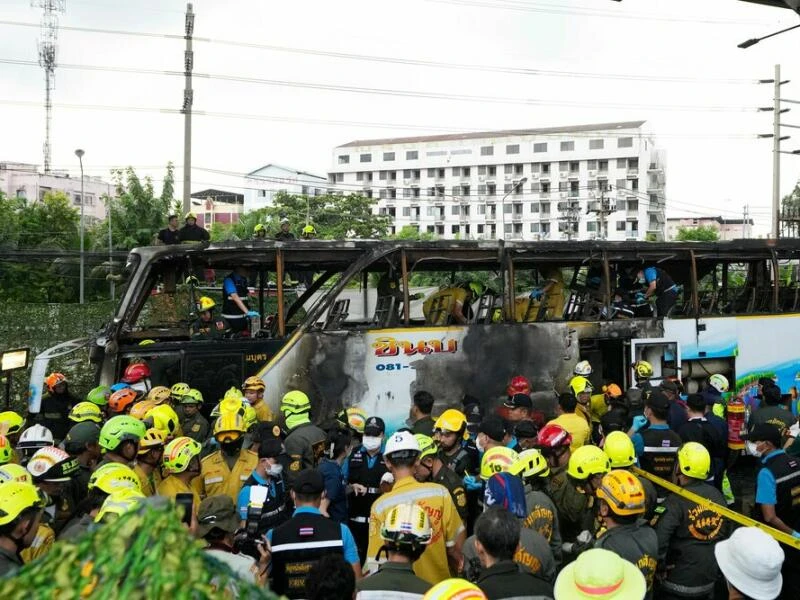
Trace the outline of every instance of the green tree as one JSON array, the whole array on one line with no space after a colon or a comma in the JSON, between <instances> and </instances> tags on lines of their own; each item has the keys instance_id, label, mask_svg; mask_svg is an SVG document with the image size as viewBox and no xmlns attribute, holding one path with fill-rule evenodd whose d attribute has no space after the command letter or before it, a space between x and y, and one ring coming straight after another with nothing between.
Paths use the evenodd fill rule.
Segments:
<instances>
[{"instance_id":1,"label":"green tree","mask_svg":"<svg viewBox=\"0 0 800 600\"><path fill-rule=\"evenodd\" d=\"M791 209L796 211L800 206L800 182L799 180L793 191L789 194L783 197L782 202L782 209Z\"/></svg>"},{"instance_id":2,"label":"green tree","mask_svg":"<svg viewBox=\"0 0 800 600\"><path fill-rule=\"evenodd\" d=\"M79 235L80 213L73 207L65 193L58 191L44 194L42 202L25 203L18 211L19 247L26 248L78 249L80 245Z\"/></svg>"},{"instance_id":3,"label":"green tree","mask_svg":"<svg viewBox=\"0 0 800 600\"><path fill-rule=\"evenodd\" d=\"M683 227L679 227L675 240L679 241L719 241L719 232L717 228L711 225L691 228Z\"/></svg>"},{"instance_id":4,"label":"green tree","mask_svg":"<svg viewBox=\"0 0 800 600\"><path fill-rule=\"evenodd\" d=\"M388 239L404 241L432 241L438 239L437 234L426 232L420 232L417 227L409 225L405 225L395 234L387 237Z\"/></svg>"},{"instance_id":5,"label":"green tree","mask_svg":"<svg viewBox=\"0 0 800 600\"><path fill-rule=\"evenodd\" d=\"M18 246L19 238L19 212L24 203L21 199L13 198L9 198L0 190L0 249L13 249Z\"/></svg>"}]
</instances>

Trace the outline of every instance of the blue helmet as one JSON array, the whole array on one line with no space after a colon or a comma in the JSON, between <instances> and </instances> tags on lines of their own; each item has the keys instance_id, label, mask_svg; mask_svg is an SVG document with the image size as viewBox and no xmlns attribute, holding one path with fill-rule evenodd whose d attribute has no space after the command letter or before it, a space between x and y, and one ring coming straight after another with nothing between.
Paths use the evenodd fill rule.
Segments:
<instances>
[{"instance_id":1,"label":"blue helmet","mask_svg":"<svg viewBox=\"0 0 800 600\"><path fill-rule=\"evenodd\" d=\"M114 384L110 387L111 394L122 389L129 387L132 387L128 384L123 382L119 382Z\"/></svg>"}]
</instances>

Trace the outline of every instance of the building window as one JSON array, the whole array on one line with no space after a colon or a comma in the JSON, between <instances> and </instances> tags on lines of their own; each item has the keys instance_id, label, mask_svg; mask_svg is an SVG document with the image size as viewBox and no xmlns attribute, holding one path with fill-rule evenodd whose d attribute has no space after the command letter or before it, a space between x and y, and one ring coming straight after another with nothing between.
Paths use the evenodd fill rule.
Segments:
<instances>
[{"instance_id":1,"label":"building window","mask_svg":"<svg viewBox=\"0 0 800 600\"><path fill-rule=\"evenodd\" d=\"M258 197L266 197L266 190L260 189L257 193Z\"/></svg>"},{"instance_id":2,"label":"building window","mask_svg":"<svg viewBox=\"0 0 800 600\"><path fill-rule=\"evenodd\" d=\"M616 224L616 231L620 232L624 232L626 228L626 222L624 221L617 221Z\"/></svg>"},{"instance_id":3,"label":"building window","mask_svg":"<svg viewBox=\"0 0 800 600\"><path fill-rule=\"evenodd\" d=\"M507 194L511 192L513 187L513 184L509 183L505 183L507 184L504 184L504 194Z\"/></svg>"},{"instance_id":4,"label":"building window","mask_svg":"<svg viewBox=\"0 0 800 600\"><path fill-rule=\"evenodd\" d=\"M395 152L384 152L383 155L383 160L386 161L394 161L395 159Z\"/></svg>"},{"instance_id":5,"label":"building window","mask_svg":"<svg viewBox=\"0 0 800 600\"><path fill-rule=\"evenodd\" d=\"M550 167L551 167L550 163L541 163L541 172L542 176L546 176L550 174Z\"/></svg>"},{"instance_id":6,"label":"building window","mask_svg":"<svg viewBox=\"0 0 800 600\"><path fill-rule=\"evenodd\" d=\"M470 186L468 185L464 185L462 186L461 187L461 192L463 196L470 196Z\"/></svg>"},{"instance_id":7,"label":"building window","mask_svg":"<svg viewBox=\"0 0 800 600\"><path fill-rule=\"evenodd\" d=\"M533 182L531 186L531 192L535 193L539 193L541 190L541 186L540 182Z\"/></svg>"},{"instance_id":8,"label":"building window","mask_svg":"<svg viewBox=\"0 0 800 600\"><path fill-rule=\"evenodd\" d=\"M515 164L514 167L514 174L517 175L522 175L523 171L523 164Z\"/></svg>"},{"instance_id":9,"label":"building window","mask_svg":"<svg viewBox=\"0 0 800 600\"><path fill-rule=\"evenodd\" d=\"M386 180L387 178L387 171L380 171L379 174L379 180Z\"/></svg>"},{"instance_id":10,"label":"building window","mask_svg":"<svg viewBox=\"0 0 800 600\"><path fill-rule=\"evenodd\" d=\"M596 232L597 230L597 223L592 221L590 221L586 223L586 231L590 233Z\"/></svg>"},{"instance_id":11,"label":"building window","mask_svg":"<svg viewBox=\"0 0 800 600\"><path fill-rule=\"evenodd\" d=\"M608 160L599 160L598 163L598 170L601 172L607 172L608 170Z\"/></svg>"},{"instance_id":12,"label":"building window","mask_svg":"<svg viewBox=\"0 0 800 600\"><path fill-rule=\"evenodd\" d=\"M456 235L459 234L459 226L457 225L451 225L451 233Z\"/></svg>"},{"instance_id":13,"label":"building window","mask_svg":"<svg viewBox=\"0 0 800 600\"><path fill-rule=\"evenodd\" d=\"M626 169L628 164L626 158L619 158L621 159L617 159L616 166L619 169Z\"/></svg>"},{"instance_id":14,"label":"building window","mask_svg":"<svg viewBox=\"0 0 800 600\"><path fill-rule=\"evenodd\" d=\"M496 184L490 183L491 184L487 184L487 195L491 196L495 196L496 194Z\"/></svg>"},{"instance_id":15,"label":"building window","mask_svg":"<svg viewBox=\"0 0 800 600\"><path fill-rule=\"evenodd\" d=\"M477 234L481 235L482 234L484 233L484 225L482 224L478 224L477 227Z\"/></svg>"},{"instance_id":16,"label":"building window","mask_svg":"<svg viewBox=\"0 0 800 600\"><path fill-rule=\"evenodd\" d=\"M509 144L511 145L506 145L506 154L519 154L520 150L520 148L519 144Z\"/></svg>"},{"instance_id":17,"label":"building window","mask_svg":"<svg viewBox=\"0 0 800 600\"><path fill-rule=\"evenodd\" d=\"M535 233L533 234L539 233L540 229L540 224L538 223L530 223L530 233Z\"/></svg>"},{"instance_id":18,"label":"building window","mask_svg":"<svg viewBox=\"0 0 800 600\"><path fill-rule=\"evenodd\" d=\"M540 208L538 203L531 203L530 206L530 212L533 213L539 213L539 208Z\"/></svg>"},{"instance_id":19,"label":"building window","mask_svg":"<svg viewBox=\"0 0 800 600\"><path fill-rule=\"evenodd\" d=\"M348 155L339 155L338 158L338 163L341 164L349 164L350 160L350 156Z\"/></svg>"},{"instance_id":20,"label":"building window","mask_svg":"<svg viewBox=\"0 0 800 600\"><path fill-rule=\"evenodd\" d=\"M596 171L597 169L597 160L590 160L588 161L587 162L587 169L590 171Z\"/></svg>"},{"instance_id":21,"label":"building window","mask_svg":"<svg viewBox=\"0 0 800 600\"><path fill-rule=\"evenodd\" d=\"M569 171L574 174L578 173L579 169L579 161L571 161L569 164Z\"/></svg>"},{"instance_id":22,"label":"building window","mask_svg":"<svg viewBox=\"0 0 800 600\"><path fill-rule=\"evenodd\" d=\"M406 217L410 217L411 213L411 208L409 207L403 207L402 210L402 216Z\"/></svg>"},{"instance_id":23,"label":"building window","mask_svg":"<svg viewBox=\"0 0 800 600\"><path fill-rule=\"evenodd\" d=\"M551 188L551 183L549 182L541 182L541 191L544 195L544 193L549 193Z\"/></svg>"},{"instance_id":24,"label":"building window","mask_svg":"<svg viewBox=\"0 0 800 600\"><path fill-rule=\"evenodd\" d=\"M452 174L454 177L458 177L461 176L461 167L453 167L452 170Z\"/></svg>"},{"instance_id":25,"label":"building window","mask_svg":"<svg viewBox=\"0 0 800 600\"><path fill-rule=\"evenodd\" d=\"M471 171L470 167L463 167L462 170L462 177L470 177L471 173Z\"/></svg>"},{"instance_id":26,"label":"building window","mask_svg":"<svg viewBox=\"0 0 800 600\"><path fill-rule=\"evenodd\" d=\"M627 189L627 180L625 179L617 179L616 182L616 189L618 190L622 190Z\"/></svg>"},{"instance_id":27,"label":"building window","mask_svg":"<svg viewBox=\"0 0 800 600\"><path fill-rule=\"evenodd\" d=\"M634 191L638 191L639 187L639 183L638 179L631 179L629 180L631 188L630 189Z\"/></svg>"},{"instance_id":28,"label":"building window","mask_svg":"<svg viewBox=\"0 0 800 600\"><path fill-rule=\"evenodd\" d=\"M496 166L492 165L493 166L488 166L488 171L487 175L490 177L492 177L496 176Z\"/></svg>"},{"instance_id":29,"label":"building window","mask_svg":"<svg viewBox=\"0 0 800 600\"><path fill-rule=\"evenodd\" d=\"M591 191L596 190L597 188L597 180L591 179L587 181L587 189Z\"/></svg>"},{"instance_id":30,"label":"building window","mask_svg":"<svg viewBox=\"0 0 800 600\"><path fill-rule=\"evenodd\" d=\"M626 137L622 138L618 138L618 148L623 148L632 147L633 145L633 138L631 137Z\"/></svg>"},{"instance_id":31,"label":"building window","mask_svg":"<svg viewBox=\"0 0 800 600\"><path fill-rule=\"evenodd\" d=\"M560 151L564 152L565 151L574 151L574 141L565 141L560 143Z\"/></svg>"},{"instance_id":32,"label":"building window","mask_svg":"<svg viewBox=\"0 0 800 600\"><path fill-rule=\"evenodd\" d=\"M568 186L569 182L565 181L560 181L559 184L559 192L565 192L568 190Z\"/></svg>"},{"instance_id":33,"label":"building window","mask_svg":"<svg viewBox=\"0 0 800 600\"><path fill-rule=\"evenodd\" d=\"M477 205L476 214L479 215L485 215L486 213L486 205L481 203Z\"/></svg>"},{"instance_id":34,"label":"building window","mask_svg":"<svg viewBox=\"0 0 800 600\"><path fill-rule=\"evenodd\" d=\"M589 149L592 150L603 149L604 147L604 140L602 139L593 139L589 140Z\"/></svg>"},{"instance_id":35,"label":"building window","mask_svg":"<svg viewBox=\"0 0 800 600\"><path fill-rule=\"evenodd\" d=\"M418 153L417 149L412 151L406 151L406 160L418 160Z\"/></svg>"},{"instance_id":36,"label":"building window","mask_svg":"<svg viewBox=\"0 0 800 600\"><path fill-rule=\"evenodd\" d=\"M344 173L336 173L335 176L335 182L343 182L344 178Z\"/></svg>"},{"instance_id":37,"label":"building window","mask_svg":"<svg viewBox=\"0 0 800 600\"><path fill-rule=\"evenodd\" d=\"M412 188L412 196L415 198L419 198L420 196L420 189L419 187L416 187Z\"/></svg>"},{"instance_id":38,"label":"building window","mask_svg":"<svg viewBox=\"0 0 800 600\"><path fill-rule=\"evenodd\" d=\"M579 182L577 181L571 181L570 184L570 197L578 197L579 191Z\"/></svg>"},{"instance_id":39,"label":"building window","mask_svg":"<svg viewBox=\"0 0 800 600\"><path fill-rule=\"evenodd\" d=\"M371 162L372 158L371 153L360 154L360 162L363 163L367 163Z\"/></svg>"},{"instance_id":40,"label":"building window","mask_svg":"<svg viewBox=\"0 0 800 600\"><path fill-rule=\"evenodd\" d=\"M494 150L493 146L482 146L480 150L481 152L481 156L491 156L494 154Z\"/></svg>"},{"instance_id":41,"label":"building window","mask_svg":"<svg viewBox=\"0 0 800 600\"><path fill-rule=\"evenodd\" d=\"M445 156L447 153L447 151L443 150L439 151L430 151L426 152L426 156L430 157L441 156Z\"/></svg>"},{"instance_id":42,"label":"building window","mask_svg":"<svg viewBox=\"0 0 800 600\"><path fill-rule=\"evenodd\" d=\"M547 143L534 143L533 149L534 147L534 153L542 153L547 152Z\"/></svg>"},{"instance_id":43,"label":"building window","mask_svg":"<svg viewBox=\"0 0 800 600\"><path fill-rule=\"evenodd\" d=\"M507 164L505 165L504 166L504 173L507 175L512 174L514 168L512 164Z\"/></svg>"},{"instance_id":44,"label":"building window","mask_svg":"<svg viewBox=\"0 0 800 600\"><path fill-rule=\"evenodd\" d=\"M628 158L628 169L638 169L639 161L640 160L636 157L632 158Z\"/></svg>"}]
</instances>

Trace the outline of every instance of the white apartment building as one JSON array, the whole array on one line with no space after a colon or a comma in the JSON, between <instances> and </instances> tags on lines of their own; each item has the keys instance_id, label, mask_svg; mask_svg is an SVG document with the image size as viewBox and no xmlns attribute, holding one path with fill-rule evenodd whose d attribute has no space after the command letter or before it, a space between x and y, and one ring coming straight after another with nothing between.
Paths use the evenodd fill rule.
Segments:
<instances>
[{"instance_id":1,"label":"white apartment building","mask_svg":"<svg viewBox=\"0 0 800 600\"><path fill-rule=\"evenodd\" d=\"M275 164L268 164L249 173L244 178L244 213L271 205L275 194L282 191L292 194L312 195L313 196L322 195L326 192L327 184L327 179L322 176Z\"/></svg>"},{"instance_id":2,"label":"white apartment building","mask_svg":"<svg viewBox=\"0 0 800 600\"><path fill-rule=\"evenodd\" d=\"M653 136L645 130L643 121L546 128L354 141L335 148L328 183L330 189L347 193L360 193L379 199L374 211L393 217L392 234L407 226L448 239L501 239L546 240L605 238L611 240L663 240L665 223L665 153L657 149Z\"/></svg>"},{"instance_id":3,"label":"white apartment building","mask_svg":"<svg viewBox=\"0 0 800 600\"><path fill-rule=\"evenodd\" d=\"M9 197L23 198L33 202L42 200L47 192L61 191L67 196L74 207L79 211L83 202L84 217L88 223L105 219L106 209L102 196L115 196L115 186L99 177L85 176L83 184L84 197L81 198L81 177L72 177L65 171L55 171L45 174L38 171L37 165L11 162L0 162L0 189Z\"/></svg>"}]
</instances>

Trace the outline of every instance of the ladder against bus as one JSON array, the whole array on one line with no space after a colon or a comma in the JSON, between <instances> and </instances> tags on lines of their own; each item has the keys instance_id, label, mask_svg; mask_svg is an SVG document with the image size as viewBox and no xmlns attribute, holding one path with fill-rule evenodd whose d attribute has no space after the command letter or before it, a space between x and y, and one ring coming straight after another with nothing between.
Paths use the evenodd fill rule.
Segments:
<instances>
[{"instance_id":1,"label":"ladder against bus","mask_svg":"<svg viewBox=\"0 0 800 600\"><path fill-rule=\"evenodd\" d=\"M425 325L444 325L448 324L453 298L451 294L447 293L440 293L432 299L429 310L425 320Z\"/></svg>"},{"instance_id":2,"label":"ladder against bus","mask_svg":"<svg viewBox=\"0 0 800 600\"><path fill-rule=\"evenodd\" d=\"M377 300L374 314L372 320L372 325L379 328L389 327L395 325L397 315L396 310L396 297L389 295L384 296L379 296Z\"/></svg>"},{"instance_id":3,"label":"ladder against bus","mask_svg":"<svg viewBox=\"0 0 800 600\"><path fill-rule=\"evenodd\" d=\"M490 324L494 322L495 317L499 310L502 315L502 296L487 293L480 296L478 300L478 307L473 321L476 323Z\"/></svg>"},{"instance_id":4,"label":"ladder against bus","mask_svg":"<svg viewBox=\"0 0 800 600\"><path fill-rule=\"evenodd\" d=\"M346 320L349 315L349 311L350 299L340 299L335 302L328 312L325 322L324 327L326 330L331 329L335 330L341 328L342 323Z\"/></svg>"}]
</instances>

